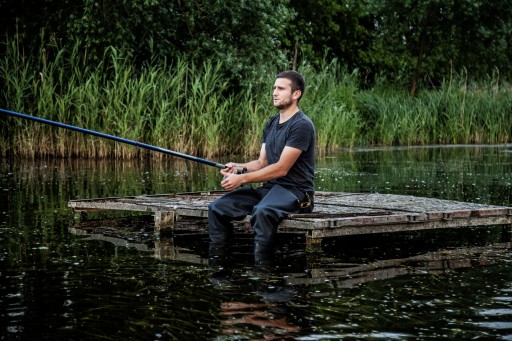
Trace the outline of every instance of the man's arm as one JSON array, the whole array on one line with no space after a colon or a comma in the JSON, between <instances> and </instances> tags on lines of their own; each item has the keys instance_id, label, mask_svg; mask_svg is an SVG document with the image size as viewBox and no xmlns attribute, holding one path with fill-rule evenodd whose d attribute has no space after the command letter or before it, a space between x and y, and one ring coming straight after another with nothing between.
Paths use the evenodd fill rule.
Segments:
<instances>
[{"instance_id":1,"label":"man's arm","mask_svg":"<svg viewBox=\"0 0 512 341\"><path fill-rule=\"evenodd\" d=\"M259 157L257 160L252 161L245 163L233 163L231 162L225 165L228 167L223 172L234 173L244 168L249 172L253 172L267 166L268 162L266 155L265 148L265 144L262 144Z\"/></svg>"},{"instance_id":2,"label":"man's arm","mask_svg":"<svg viewBox=\"0 0 512 341\"><path fill-rule=\"evenodd\" d=\"M235 189L247 183L255 183L269 181L286 175L301 154L302 150L288 146L284 148L277 163L269 165L266 156L264 144L261 149L259 159L245 164L237 164L236 167L246 167L249 172L242 174L234 174L229 170L222 170L221 172L226 178L221 183L224 189L229 190Z\"/></svg>"}]
</instances>

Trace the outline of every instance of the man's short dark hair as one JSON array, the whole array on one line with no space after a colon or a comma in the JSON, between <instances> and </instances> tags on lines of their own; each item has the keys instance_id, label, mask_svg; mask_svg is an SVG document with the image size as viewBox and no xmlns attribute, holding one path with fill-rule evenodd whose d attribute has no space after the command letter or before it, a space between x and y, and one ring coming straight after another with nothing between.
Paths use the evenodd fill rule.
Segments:
<instances>
[{"instance_id":1,"label":"man's short dark hair","mask_svg":"<svg viewBox=\"0 0 512 341\"><path fill-rule=\"evenodd\" d=\"M276 80L278 78L283 78L287 79L291 81L291 88L292 92L299 90L301 91L301 95L298 100L299 102L305 90L305 81L302 75L297 72L293 70L288 70L280 73L276 76Z\"/></svg>"}]
</instances>

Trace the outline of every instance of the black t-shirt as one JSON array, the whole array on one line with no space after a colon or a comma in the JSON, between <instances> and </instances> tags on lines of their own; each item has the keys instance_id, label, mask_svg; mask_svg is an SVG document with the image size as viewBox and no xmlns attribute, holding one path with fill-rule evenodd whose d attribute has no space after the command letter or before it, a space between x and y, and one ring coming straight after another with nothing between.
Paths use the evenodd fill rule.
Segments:
<instances>
[{"instance_id":1,"label":"black t-shirt","mask_svg":"<svg viewBox=\"0 0 512 341\"><path fill-rule=\"evenodd\" d=\"M269 164L273 164L278 161L285 146L296 148L302 150L301 154L286 176L269 181L268 184L278 184L284 187L289 187L296 188L304 192L314 192L315 146L315 127L311 120L303 112L299 111L284 123L279 124L279 114L273 116L268 120L264 129L262 141L265 145L266 156Z\"/></svg>"}]
</instances>

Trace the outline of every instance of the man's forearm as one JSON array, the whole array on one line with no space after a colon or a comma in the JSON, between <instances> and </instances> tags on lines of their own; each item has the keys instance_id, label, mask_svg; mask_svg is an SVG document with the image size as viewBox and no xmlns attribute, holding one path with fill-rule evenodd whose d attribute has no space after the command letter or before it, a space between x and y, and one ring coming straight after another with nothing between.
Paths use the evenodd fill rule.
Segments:
<instances>
[{"instance_id":1,"label":"man's forearm","mask_svg":"<svg viewBox=\"0 0 512 341\"><path fill-rule=\"evenodd\" d=\"M259 160L255 160L245 163L236 163L236 168L242 169L245 168L247 169L247 172L253 172L261 169L266 166Z\"/></svg>"},{"instance_id":2,"label":"man's forearm","mask_svg":"<svg viewBox=\"0 0 512 341\"><path fill-rule=\"evenodd\" d=\"M253 171L249 171L249 168L247 173L239 175L243 178L243 184L250 183L255 183L264 182L278 178L286 175L288 170L282 167L278 164L273 164L266 167L261 168Z\"/></svg>"}]
</instances>

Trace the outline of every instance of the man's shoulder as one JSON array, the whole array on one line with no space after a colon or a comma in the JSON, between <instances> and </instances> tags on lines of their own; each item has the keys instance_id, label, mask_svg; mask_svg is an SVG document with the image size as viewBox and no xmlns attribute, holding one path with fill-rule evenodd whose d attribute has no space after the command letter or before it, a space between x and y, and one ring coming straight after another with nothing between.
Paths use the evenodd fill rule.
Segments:
<instances>
[{"instance_id":1,"label":"man's shoulder","mask_svg":"<svg viewBox=\"0 0 512 341\"><path fill-rule=\"evenodd\" d=\"M296 120L294 120L296 124L310 126L314 129L314 124L310 118L310 117L305 114L305 113L301 111L297 113L297 117Z\"/></svg>"},{"instance_id":2,"label":"man's shoulder","mask_svg":"<svg viewBox=\"0 0 512 341\"><path fill-rule=\"evenodd\" d=\"M270 116L267 120L266 124L267 126L272 124L274 122L279 119L279 114L274 114Z\"/></svg>"}]
</instances>

